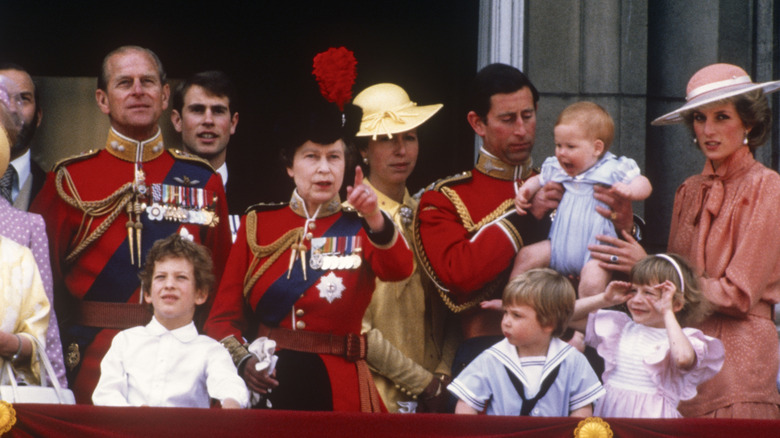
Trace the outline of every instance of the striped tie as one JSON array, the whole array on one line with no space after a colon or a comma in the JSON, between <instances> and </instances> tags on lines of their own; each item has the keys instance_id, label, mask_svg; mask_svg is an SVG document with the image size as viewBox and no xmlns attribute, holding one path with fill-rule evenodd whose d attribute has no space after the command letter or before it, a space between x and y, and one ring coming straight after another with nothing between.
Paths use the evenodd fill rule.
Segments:
<instances>
[{"instance_id":1,"label":"striped tie","mask_svg":"<svg viewBox=\"0 0 780 438\"><path fill-rule=\"evenodd\" d=\"M16 178L17 172L13 166L9 165L8 169L6 171L0 179L0 193L9 203L13 203L12 196L12 191L14 179Z\"/></svg>"}]
</instances>

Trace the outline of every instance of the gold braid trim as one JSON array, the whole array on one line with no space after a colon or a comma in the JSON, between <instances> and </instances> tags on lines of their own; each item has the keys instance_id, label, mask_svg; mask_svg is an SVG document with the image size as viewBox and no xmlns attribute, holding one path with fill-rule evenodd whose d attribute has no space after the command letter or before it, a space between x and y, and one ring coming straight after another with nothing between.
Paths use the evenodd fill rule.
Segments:
<instances>
[{"instance_id":1,"label":"gold braid trim","mask_svg":"<svg viewBox=\"0 0 780 438\"><path fill-rule=\"evenodd\" d=\"M445 186L440 189L441 193L447 197L456 209L462 223L468 232L472 233L480 229L488 223L493 221L508 211L506 210L514 205L514 199L507 199L494 210L483 218L480 222L475 224L466 206L454 190Z\"/></svg>"},{"instance_id":2,"label":"gold braid trim","mask_svg":"<svg viewBox=\"0 0 780 438\"><path fill-rule=\"evenodd\" d=\"M72 179L66 168L62 167L57 171L55 182L58 195L68 204L82 211L83 215L79 229L73 242L77 246L64 258L67 264L73 263L78 256L91 244L103 235L121 213L125 207L133 199L133 192L132 181L123 185L105 199L96 201L83 201L80 196ZM87 234L94 218L108 215L98 227L92 232ZM64 178L68 188L73 197L64 191L62 183Z\"/></svg>"},{"instance_id":3,"label":"gold braid trim","mask_svg":"<svg viewBox=\"0 0 780 438\"><path fill-rule=\"evenodd\" d=\"M303 231L303 227L296 228L289 231L270 245L262 246L257 243L256 235L257 223L257 217L256 212L252 211L246 215L247 242L254 257L245 275L243 293L246 299L251 289L259 278L281 255L285 251L301 238ZM260 267L256 272L252 273L257 267L261 258L270 256Z\"/></svg>"},{"instance_id":4,"label":"gold braid trim","mask_svg":"<svg viewBox=\"0 0 780 438\"><path fill-rule=\"evenodd\" d=\"M423 247L420 232L418 215L415 215L413 226L413 241L421 265L428 276L434 284L444 304L454 313L459 313L476 306L482 301L492 296L498 287L502 287L504 281L497 279L486 285L483 289L473 300L457 305L451 298L448 289L442 286L441 281L433 269ZM478 230L488 223L503 215L507 209L514 205L514 199L507 199L497 208L475 225L466 206L455 191L445 186L440 188L440 192L453 203L464 227L471 233Z\"/></svg>"}]
</instances>

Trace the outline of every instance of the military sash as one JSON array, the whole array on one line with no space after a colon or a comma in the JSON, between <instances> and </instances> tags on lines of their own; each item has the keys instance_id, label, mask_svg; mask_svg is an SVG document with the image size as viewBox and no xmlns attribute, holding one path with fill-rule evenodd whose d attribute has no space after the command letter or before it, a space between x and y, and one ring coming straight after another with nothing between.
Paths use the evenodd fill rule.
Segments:
<instances>
[{"instance_id":1,"label":"military sash","mask_svg":"<svg viewBox=\"0 0 780 438\"><path fill-rule=\"evenodd\" d=\"M286 316L297 300L327 272L325 269L315 269L309 270L304 280L303 269L300 264L294 263L288 279L287 270L270 285L257 304L255 312L261 322L270 327L276 327L282 319ZM362 222L350 215L342 215L329 229L324 232L323 237L328 238L336 238L346 236L355 236L362 227Z\"/></svg>"}]
</instances>

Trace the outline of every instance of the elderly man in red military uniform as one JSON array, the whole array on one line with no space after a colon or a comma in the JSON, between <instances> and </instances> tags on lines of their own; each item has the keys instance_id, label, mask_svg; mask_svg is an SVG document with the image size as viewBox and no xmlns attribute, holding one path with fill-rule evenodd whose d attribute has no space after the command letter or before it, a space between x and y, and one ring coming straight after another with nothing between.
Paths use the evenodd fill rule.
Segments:
<instances>
[{"instance_id":1,"label":"elderly man in red military uniform","mask_svg":"<svg viewBox=\"0 0 780 438\"><path fill-rule=\"evenodd\" d=\"M550 224L546 213L556 207L563 193L563 186L553 183L546 186L534 197L530 215L518 216L513 203L517 189L523 181L537 173L532 167L531 152L535 141L538 92L528 78L516 68L502 64L490 64L478 73L473 84L468 121L483 143L474 169L439 182L422 195L416 223L415 242L422 257L422 264L439 289L443 299L450 309L459 314L464 338L453 362L453 377L483 350L501 339L501 312L480 308L481 301L501 297L514 257L523 245L546 238ZM633 223L630 201L617 198L610 192L598 191L597 198L613 208L600 213L612 218L618 229L632 229Z\"/></svg>"},{"instance_id":2,"label":"elderly man in red military uniform","mask_svg":"<svg viewBox=\"0 0 780 438\"><path fill-rule=\"evenodd\" d=\"M166 149L157 123L167 105L170 93L162 64L151 50L135 46L123 46L109 53L104 59L96 93L97 104L102 112L109 116L111 126L105 148L59 162L49 175L42 191L34 201L31 210L44 216L51 241L52 265L55 282L55 304L61 324L61 332L70 382L79 403L89 403L100 373L99 364L118 330L147 323L151 316L141 304L138 273L146 253L156 240L177 233L204 244L212 250L216 271L220 274L231 244L226 218L227 209L221 180L207 162L180 152Z\"/></svg>"}]
</instances>

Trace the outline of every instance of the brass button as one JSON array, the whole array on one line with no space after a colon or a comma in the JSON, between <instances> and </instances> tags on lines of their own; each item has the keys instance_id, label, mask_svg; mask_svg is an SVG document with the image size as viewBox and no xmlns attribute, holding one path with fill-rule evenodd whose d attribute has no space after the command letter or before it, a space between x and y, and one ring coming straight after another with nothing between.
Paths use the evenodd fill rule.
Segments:
<instances>
[{"instance_id":1,"label":"brass button","mask_svg":"<svg viewBox=\"0 0 780 438\"><path fill-rule=\"evenodd\" d=\"M306 327L306 323L303 321L297 321L296 324L296 328L299 329L304 329Z\"/></svg>"},{"instance_id":2,"label":"brass button","mask_svg":"<svg viewBox=\"0 0 780 438\"><path fill-rule=\"evenodd\" d=\"M296 315L297 317L301 317L304 316L305 313L303 309L297 309L296 311Z\"/></svg>"}]
</instances>

